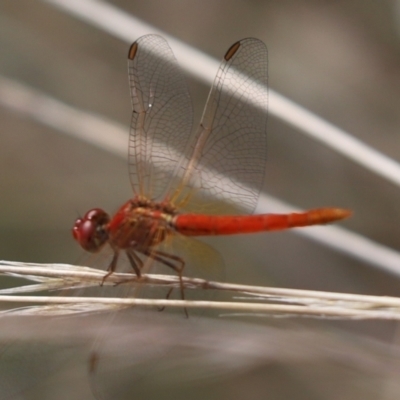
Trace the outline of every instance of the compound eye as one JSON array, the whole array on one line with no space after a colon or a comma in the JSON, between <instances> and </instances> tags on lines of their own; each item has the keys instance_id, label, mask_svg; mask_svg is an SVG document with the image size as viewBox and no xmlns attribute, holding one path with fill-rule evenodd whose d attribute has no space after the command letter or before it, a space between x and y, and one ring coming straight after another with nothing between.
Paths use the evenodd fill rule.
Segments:
<instances>
[{"instance_id":1,"label":"compound eye","mask_svg":"<svg viewBox=\"0 0 400 400\"><path fill-rule=\"evenodd\" d=\"M80 234L81 227L83 222L82 218L78 218L75 222L72 231L73 236L75 240L79 242Z\"/></svg>"},{"instance_id":2,"label":"compound eye","mask_svg":"<svg viewBox=\"0 0 400 400\"><path fill-rule=\"evenodd\" d=\"M93 209L88 211L83 218L78 218L75 222L72 232L74 238L81 246L81 247L90 252L96 252L108 241L108 236L107 225L110 219L107 213L100 209Z\"/></svg>"}]
</instances>

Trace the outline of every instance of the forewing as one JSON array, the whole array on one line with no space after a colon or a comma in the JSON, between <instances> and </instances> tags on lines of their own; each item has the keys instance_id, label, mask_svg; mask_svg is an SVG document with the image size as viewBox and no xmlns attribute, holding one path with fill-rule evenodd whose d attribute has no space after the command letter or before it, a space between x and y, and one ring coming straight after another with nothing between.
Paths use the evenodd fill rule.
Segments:
<instances>
[{"instance_id":1,"label":"forewing","mask_svg":"<svg viewBox=\"0 0 400 400\"><path fill-rule=\"evenodd\" d=\"M134 42L129 50L128 63L130 90L133 108L129 143L129 169L131 182L136 195L143 196L154 199L160 199L168 189L170 181L170 177L176 174L191 134L193 115L192 104L187 85L182 72L172 51L165 39L157 35L146 35Z\"/></svg>"},{"instance_id":2,"label":"forewing","mask_svg":"<svg viewBox=\"0 0 400 400\"><path fill-rule=\"evenodd\" d=\"M248 38L235 43L227 52L219 68L207 102L200 126L190 152L191 158L187 160L186 169L180 188L191 186L196 188L190 202L186 201L188 192L177 189L175 202L192 210L207 212L230 213L239 208L243 211L252 212L256 206L264 178L266 159L266 133L268 98L267 73L267 49L263 42L253 38ZM223 207L207 209L207 204L218 202ZM201 203L206 205L203 209L196 206Z\"/></svg>"}]
</instances>

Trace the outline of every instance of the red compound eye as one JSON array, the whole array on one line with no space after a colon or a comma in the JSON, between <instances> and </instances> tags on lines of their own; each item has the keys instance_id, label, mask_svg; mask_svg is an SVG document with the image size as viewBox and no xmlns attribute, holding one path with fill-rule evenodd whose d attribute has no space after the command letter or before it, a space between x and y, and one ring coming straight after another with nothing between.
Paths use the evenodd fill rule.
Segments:
<instances>
[{"instance_id":1,"label":"red compound eye","mask_svg":"<svg viewBox=\"0 0 400 400\"><path fill-rule=\"evenodd\" d=\"M108 241L108 236L107 225L110 219L109 215L100 209L96 208L87 212L83 218L78 218L75 222L72 232L74 238L80 245L84 249L90 252L96 252Z\"/></svg>"}]
</instances>

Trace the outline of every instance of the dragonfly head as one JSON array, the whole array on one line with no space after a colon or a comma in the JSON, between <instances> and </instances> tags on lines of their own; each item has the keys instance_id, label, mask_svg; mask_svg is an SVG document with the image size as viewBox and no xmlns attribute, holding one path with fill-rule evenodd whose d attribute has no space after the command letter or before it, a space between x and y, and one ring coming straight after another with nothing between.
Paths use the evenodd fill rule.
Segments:
<instances>
[{"instance_id":1,"label":"dragonfly head","mask_svg":"<svg viewBox=\"0 0 400 400\"><path fill-rule=\"evenodd\" d=\"M87 212L82 218L78 218L75 222L72 232L74 238L81 246L84 250L95 253L100 250L108 240L109 234L108 236L107 224L109 223L110 219L109 215L101 209L96 208Z\"/></svg>"}]
</instances>

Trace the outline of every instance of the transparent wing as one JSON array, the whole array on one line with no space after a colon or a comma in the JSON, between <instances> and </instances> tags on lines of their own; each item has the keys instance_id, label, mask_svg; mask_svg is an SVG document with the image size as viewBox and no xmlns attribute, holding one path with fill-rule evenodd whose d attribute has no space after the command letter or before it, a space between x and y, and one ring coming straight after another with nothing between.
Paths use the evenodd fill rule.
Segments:
<instances>
[{"instance_id":1,"label":"transparent wing","mask_svg":"<svg viewBox=\"0 0 400 400\"><path fill-rule=\"evenodd\" d=\"M146 35L134 42L129 50L128 61L128 68L133 112L132 115L129 144L129 169L131 182L136 195L144 196L154 199L160 198L167 191L171 176L176 175L181 158L184 153L191 135L193 115L192 103L185 79L175 57L165 39L157 35Z\"/></svg>"},{"instance_id":2,"label":"transparent wing","mask_svg":"<svg viewBox=\"0 0 400 400\"><path fill-rule=\"evenodd\" d=\"M241 207L248 212L252 212L257 204L259 193L263 183L266 159L266 133L268 98L267 75L267 49L263 42L252 38L248 38L235 43L226 53L218 71L207 102L201 123L189 154L191 158L187 160L184 175L173 199L176 204L180 204L188 209L206 212L229 213ZM196 203L211 204L217 200L223 207L208 208L198 208ZM189 203L187 202L188 194L184 187L195 188Z\"/></svg>"}]
</instances>

